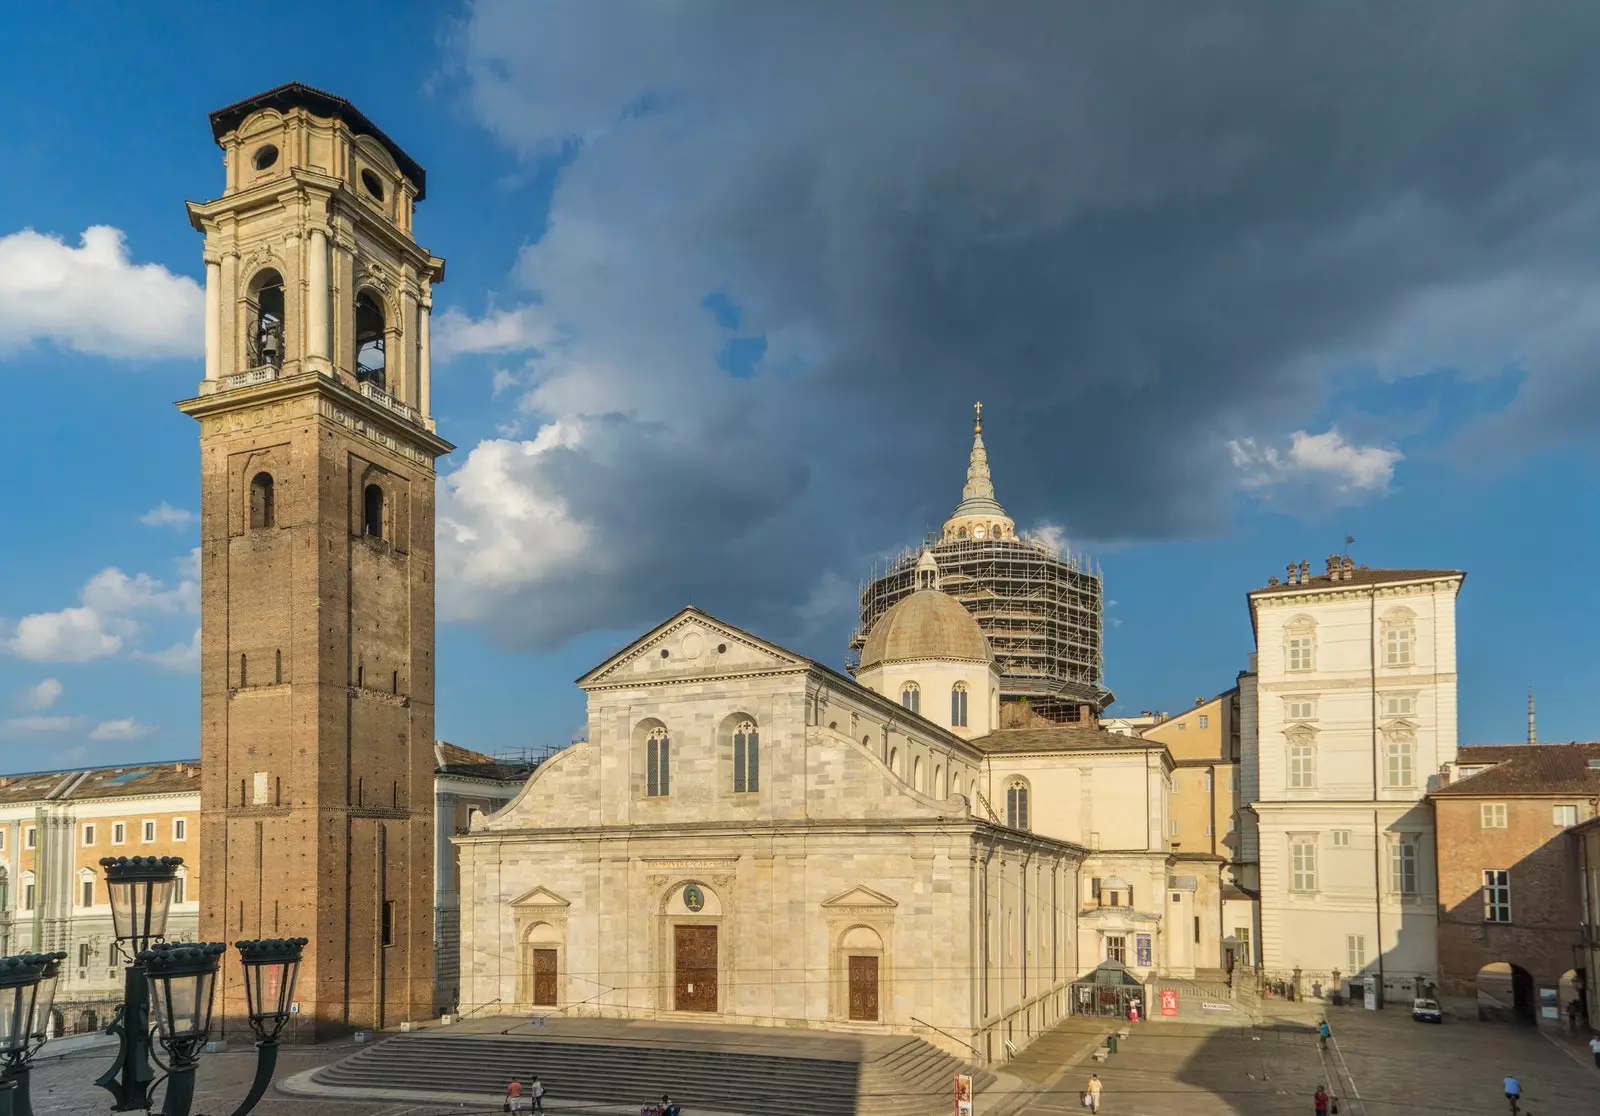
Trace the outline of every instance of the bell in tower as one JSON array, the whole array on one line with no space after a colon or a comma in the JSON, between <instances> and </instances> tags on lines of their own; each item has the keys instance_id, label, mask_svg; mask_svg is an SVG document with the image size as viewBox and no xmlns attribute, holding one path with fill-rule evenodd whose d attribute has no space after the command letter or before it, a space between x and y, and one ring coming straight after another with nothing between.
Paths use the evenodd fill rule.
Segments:
<instances>
[{"instance_id":1,"label":"bell in tower","mask_svg":"<svg viewBox=\"0 0 1600 1116\"><path fill-rule=\"evenodd\" d=\"M318 1036L433 1016L434 491L436 459L454 448L437 435L431 413L429 324L432 285L443 280L445 263L415 243L412 221L426 186L423 168L347 100L292 83L215 111L209 120L225 166L220 197L188 206L191 224L203 234L206 273L205 380L180 409L198 420L201 450L201 714L202 718L201 935L207 941L299 936L310 938L297 990L302 1028ZM228 1030L242 1025L246 1003L238 969L227 969L217 1008Z\"/></svg>"}]
</instances>

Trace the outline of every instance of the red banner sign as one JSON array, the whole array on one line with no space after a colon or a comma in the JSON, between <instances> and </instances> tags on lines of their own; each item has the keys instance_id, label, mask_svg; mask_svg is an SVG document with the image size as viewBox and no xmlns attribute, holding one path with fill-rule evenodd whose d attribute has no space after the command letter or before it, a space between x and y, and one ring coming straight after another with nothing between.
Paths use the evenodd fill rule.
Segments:
<instances>
[{"instance_id":1,"label":"red banner sign","mask_svg":"<svg viewBox=\"0 0 1600 1116\"><path fill-rule=\"evenodd\" d=\"M1165 1017L1175 1017L1178 1013L1178 998L1177 991L1172 989L1164 989L1160 991L1161 1003L1161 1014Z\"/></svg>"}]
</instances>

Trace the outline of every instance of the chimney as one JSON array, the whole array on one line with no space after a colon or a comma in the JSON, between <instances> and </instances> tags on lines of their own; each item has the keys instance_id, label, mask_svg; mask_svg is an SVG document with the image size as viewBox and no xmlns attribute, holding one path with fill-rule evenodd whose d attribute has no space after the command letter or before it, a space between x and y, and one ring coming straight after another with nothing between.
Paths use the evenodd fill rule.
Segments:
<instances>
[{"instance_id":1,"label":"chimney","mask_svg":"<svg viewBox=\"0 0 1600 1116\"><path fill-rule=\"evenodd\" d=\"M1309 575L1309 562L1302 560L1299 565L1299 578L1301 583L1305 583L1308 579Z\"/></svg>"},{"instance_id":2,"label":"chimney","mask_svg":"<svg viewBox=\"0 0 1600 1116\"><path fill-rule=\"evenodd\" d=\"M1201 706L1205 703L1205 699L1202 697L1196 697L1194 700L1194 706L1197 708Z\"/></svg>"},{"instance_id":3,"label":"chimney","mask_svg":"<svg viewBox=\"0 0 1600 1116\"><path fill-rule=\"evenodd\" d=\"M1268 582L1268 587L1275 587L1279 585L1279 579L1275 576L1270 576Z\"/></svg>"},{"instance_id":4,"label":"chimney","mask_svg":"<svg viewBox=\"0 0 1600 1116\"><path fill-rule=\"evenodd\" d=\"M1530 688L1528 703L1528 721L1527 744L1536 746L1537 742L1535 712L1535 703L1534 690Z\"/></svg>"},{"instance_id":5,"label":"chimney","mask_svg":"<svg viewBox=\"0 0 1600 1116\"><path fill-rule=\"evenodd\" d=\"M1342 565L1341 579L1347 581L1351 580L1353 576L1354 568L1353 560L1347 555L1343 558Z\"/></svg>"},{"instance_id":6,"label":"chimney","mask_svg":"<svg viewBox=\"0 0 1600 1116\"><path fill-rule=\"evenodd\" d=\"M1296 565L1291 561L1287 566L1287 575L1285 584L1292 585L1297 584L1296 571L1297 573Z\"/></svg>"},{"instance_id":7,"label":"chimney","mask_svg":"<svg viewBox=\"0 0 1600 1116\"><path fill-rule=\"evenodd\" d=\"M1337 575L1340 568L1340 557L1336 554L1330 554L1326 560L1326 573L1330 581L1338 579Z\"/></svg>"}]
</instances>

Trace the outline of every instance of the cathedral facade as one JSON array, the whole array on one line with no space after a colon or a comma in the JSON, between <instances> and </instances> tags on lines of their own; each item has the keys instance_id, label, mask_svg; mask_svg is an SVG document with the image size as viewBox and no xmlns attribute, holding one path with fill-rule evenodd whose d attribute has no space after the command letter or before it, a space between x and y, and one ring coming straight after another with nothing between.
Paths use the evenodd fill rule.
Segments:
<instances>
[{"instance_id":1,"label":"cathedral facade","mask_svg":"<svg viewBox=\"0 0 1600 1116\"><path fill-rule=\"evenodd\" d=\"M1071 983L1107 961L1135 973L1195 971L1188 925L1196 895L1164 838L1172 762L1164 745L1109 733L1090 723L999 727L1001 674L982 628L941 585L937 561L925 554L916 590L885 612L865 638L856 680L689 607L578 679L588 698L589 737L539 766L516 799L460 836L462 1009L779 1025L918 1034L961 1055L1002 1062L1072 1009Z\"/></svg>"}]
</instances>

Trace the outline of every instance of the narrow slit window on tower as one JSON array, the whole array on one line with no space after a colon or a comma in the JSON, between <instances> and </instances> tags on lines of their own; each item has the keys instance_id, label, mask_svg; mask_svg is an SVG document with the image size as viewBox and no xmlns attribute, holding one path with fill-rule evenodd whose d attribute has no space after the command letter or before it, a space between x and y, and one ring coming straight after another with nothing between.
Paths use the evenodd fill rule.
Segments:
<instances>
[{"instance_id":1,"label":"narrow slit window on tower","mask_svg":"<svg viewBox=\"0 0 1600 1116\"><path fill-rule=\"evenodd\" d=\"M250 506L249 517L251 530L275 527L275 484L271 475L265 471L256 473L250 483Z\"/></svg>"},{"instance_id":2,"label":"narrow slit window on tower","mask_svg":"<svg viewBox=\"0 0 1600 1116\"><path fill-rule=\"evenodd\" d=\"M355 310L356 379L358 383L370 382L379 390L386 389L386 318L381 303L369 292L364 291L356 299Z\"/></svg>"},{"instance_id":3,"label":"narrow slit window on tower","mask_svg":"<svg viewBox=\"0 0 1600 1116\"><path fill-rule=\"evenodd\" d=\"M391 694L398 695L398 671L396 670L392 672L391 687Z\"/></svg>"},{"instance_id":4,"label":"narrow slit window on tower","mask_svg":"<svg viewBox=\"0 0 1600 1116\"><path fill-rule=\"evenodd\" d=\"M269 268L257 274L250 282L247 295L248 322L246 368L280 367L283 359L285 328L285 299L283 278L279 272Z\"/></svg>"},{"instance_id":5,"label":"narrow slit window on tower","mask_svg":"<svg viewBox=\"0 0 1600 1116\"><path fill-rule=\"evenodd\" d=\"M281 649L275 650L275 683L281 684L283 679L282 676L282 656Z\"/></svg>"},{"instance_id":6,"label":"narrow slit window on tower","mask_svg":"<svg viewBox=\"0 0 1600 1116\"><path fill-rule=\"evenodd\" d=\"M384 538L384 493L382 487L376 484L370 484L365 487L363 503L363 535Z\"/></svg>"},{"instance_id":7,"label":"narrow slit window on tower","mask_svg":"<svg viewBox=\"0 0 1600 1116\"><path fill-rule=\"evenodd\" d=\"M242 652L240 656L239 673L239 686L242 688L247 685L247 655Z\"/></svg>"}]
</instances>

